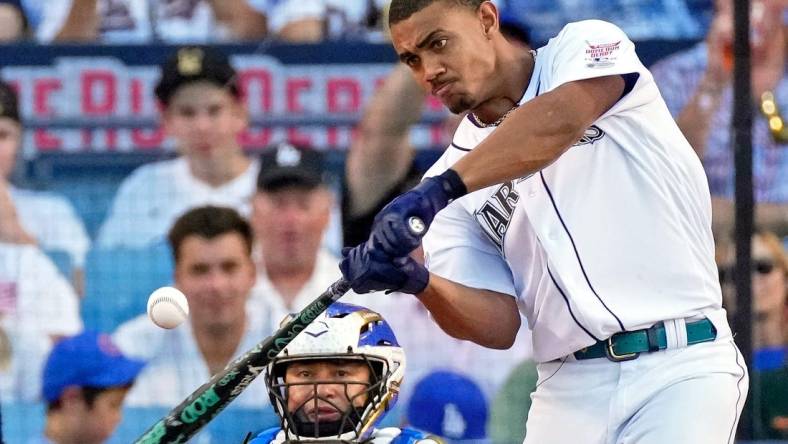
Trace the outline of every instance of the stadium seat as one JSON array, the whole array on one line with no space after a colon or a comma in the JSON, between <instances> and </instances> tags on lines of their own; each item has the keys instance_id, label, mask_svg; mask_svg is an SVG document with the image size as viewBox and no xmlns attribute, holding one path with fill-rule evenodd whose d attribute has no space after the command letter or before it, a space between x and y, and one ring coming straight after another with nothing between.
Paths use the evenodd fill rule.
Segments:
<instances>
[{"instance_id":1,"label":"stadium seat","mask_svg":"<svg viewBox=\"0 0 788 444\"><path fill-rule=\"evenodd\" d=\"M169 284L173 273L173 265L169 247L164 243L141 249L94 249L89 252L86 265L86 289L81 311L86 328L109 332L113 331L119 324L135 316L145 313L148 295L157 288Z\"/></svg>"}]
</instances>

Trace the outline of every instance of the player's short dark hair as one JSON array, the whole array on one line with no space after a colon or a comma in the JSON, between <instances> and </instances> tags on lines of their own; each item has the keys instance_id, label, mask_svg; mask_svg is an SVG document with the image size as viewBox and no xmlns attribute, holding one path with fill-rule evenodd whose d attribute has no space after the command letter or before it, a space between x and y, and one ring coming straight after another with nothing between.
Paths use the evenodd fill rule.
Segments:
<instances>
[{"instance_id":1,"label":"player's short dark hair","mask_svg":"<svg viewBox=\"0 0 788 444\"><path fill-rule=\"evenodd\" d=\"M118 388L123 388L130 389L133 384L125 384L127 385L118 386L100 387L84 386L80 387L81 395L88 408L92 408L98 396L107 391ZM48 412L59 410L62 406L62 402L60 398L47 403L46 410Z\"/></svg>"},{"instance_id":2,"label":"player's short dark hair","mask_svg":"<svg viewBox=\"0 0 788 444\"><path fill-rule=\"evenodd\" d=\"M450 3L476 11L485 0L392 0L390 4L388 21L390 26L405 20L415 13L439 1Z\"/></svg>"},{"instance_id":3,"label":"player's short dark hair","mask_svg":"<svg viewBox=\"0 0 788 444\"><path fill-rule=\"evenodd\" d=\"M234 209L225 207L209 206L204 206L191 209L178 218L168 233L168 238L175 262L180 258L180 247L187 237L195 235L207 239L213 239L224 234L235 233L241 235L244 240L247 254L251 254L253 239L252 230L249 223Z\"/></svg>"}]
</instances>

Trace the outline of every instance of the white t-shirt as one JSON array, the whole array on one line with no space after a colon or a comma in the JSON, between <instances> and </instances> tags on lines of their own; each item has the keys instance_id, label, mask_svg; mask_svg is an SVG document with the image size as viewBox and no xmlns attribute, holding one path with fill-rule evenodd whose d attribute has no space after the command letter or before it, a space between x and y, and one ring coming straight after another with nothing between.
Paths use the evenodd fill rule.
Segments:
<instances>
[{"instance_id":1,"label":"white t-shirt","mask_svg":"<svg viewBox=\"0 0 788 444\"><path fill-rule=\"evenodd\" d=\"M35 246L0 243L0 326L10 338L12 349L11 366L0 372L0 395L3 401L35 401L40 399L43 366L52 344L52 337L73 335L81 331L83 326L79 313L79 300L74 290L45 254Z\"/></svg>"},{"instance_id":2,"label":"white t-shirt","mask_svg":"<svg viewBox=\"0 0 788 444\"><path fill-rule=\"evenodd\" d=\"M538 363L556 359L624 330L642 329L662 320L708 314L719 330L727 328L716 271L711 224L711 205L707 181L699 159L674 122L652 78L636 56L633 43L613 24L591 20L569 24L537 52L535 69L521 103L570 81L603 76L635 73L639 76L632 90L587 129L584 137L551 165L530 176L475 192L457 200L439 213L424 240L428 268L436 274L465 285L517 296L533 332L534 356ZM479 128L467 116L456 132L451 146L426 176L442 173L493 131L495 127Z\"/></svg>"},{"instance_id":3,"label":"white t-shirt","mask_svg":"<svg viewBox=\"0 0 788 444\"><path fill-rule=\"evenodd\" d=\"M231 36L226 28L216 22L212 8L207 0L98 0L97 5L99 20L99 41L106 43L118 43L123 44L144 43L158 40L168 43L204 43L229 40ZM36 36L39 42L51 42L64 26L73 4L73 0L43 0L41 22L36 31Z\"/></svg>"},{"instance_id":4,"label":"white t-shirt","mask_svg":"<svg viewBox=\"0 0 788 444\"><path fill-rule=\"evenodd\" d=\"M189 321L171 330L162 329L154 325L145 314L121 324L113 335L113 339L124 354L147 362L126 399L124 405L139 407L173 407L177 405L203 384L210 380L211 375L197 344ZM247 310L247 330L232 358L234 359L252 348L270 334L266 319L260 319L258 310ZM260 376L232 402L234 406L248 408L263 408L271 406L264 382Z\"/></svg>"},{"instance_id":5,"label":"white t-shirt","mask_svg":"<svg viewBox=\"0 0 788 444\"><path fill-rule=\"evenodd\" d=\"M9 187L10 194L21 224L37 241L42 249L48 250L63 251L68 253L74 266L78 268L84 268L86 256L90 246L90 240L83 224L73 207L65 198L54 193L27 190Z\"/></svg>"},{"instance_id":6,"label":"white t-shirt","mask_svg":"<svg viewBox=\"0 0 788 444\"><path fill-rule=\"evenodd\" d=\"M166 238L167 232L178 217L190 209L204 205L212 205L232 207L245 217L249 216L251 207L250 200L256 189L256 181L259 170L259 160L253 159L249 167L240 176L221 186L214 187L199 180L192 175L187 161L183 156L175 159L152 163L139 168L123 181L115 198L107 218L100 229L97 240L97 245L103 248L122 247L143 247L160 241Z\"/></svg>"}]
</instances>

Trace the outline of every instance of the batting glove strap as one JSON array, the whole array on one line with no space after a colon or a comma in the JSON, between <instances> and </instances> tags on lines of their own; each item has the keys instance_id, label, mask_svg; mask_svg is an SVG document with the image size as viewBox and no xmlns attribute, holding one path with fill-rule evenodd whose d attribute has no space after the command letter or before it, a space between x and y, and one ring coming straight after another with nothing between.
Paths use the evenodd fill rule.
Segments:
<instances>
[{"instance_id":1,"label":"batting glove strap","mask_svg":"<svg viewBox=\"0 0 788 444\"><path fill-rule=\"evenodd\" d=\"M392 258L369 251L367 243L353 248L343 248L343 258L339 266L344 278L348 281L355 292L360 294L378 291L398 291L406 293L415 294L422 292L426 288L429 278L429 273L424 267L409 257Z\"/></svg>"},{"instance_id":2,"label":"batting glove strap","mask_svg":"<svg viewBox=\"0 0 788 444\"><path fill-rule=\"evenodd\" d=\"M381 210L375 219L371 232L369 244L371 250L382 253L390 257L404 257L420 245L423 234L430 225L436 214L453 200L467 194L467 189L458 174L453 170L449 169L440 175L428 178L423 181L411 190L398 197ZM422 234L415 234L413 227L409 226L413 217L418 218L424 225L423 230L417 230Z\"/></svg>"}]
</instances>

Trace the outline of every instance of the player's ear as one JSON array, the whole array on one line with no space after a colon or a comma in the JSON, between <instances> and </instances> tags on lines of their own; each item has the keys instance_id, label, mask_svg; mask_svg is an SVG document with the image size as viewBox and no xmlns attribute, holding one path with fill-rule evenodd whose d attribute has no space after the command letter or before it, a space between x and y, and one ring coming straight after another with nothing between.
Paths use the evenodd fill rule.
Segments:
<instances>
[{"instance_id":1,"label":"player's ear","mask_svg":"<svg viewBox=\"0 0 788 444\"><path fill-rule=\"evenodd\" d=\"M499 27L498 12L497 8L493 2L489 1L484 1L479 7L478 14L482 24L485 35L489 40L494 32L498 31Z\"/></svg>"}]
</instances>

